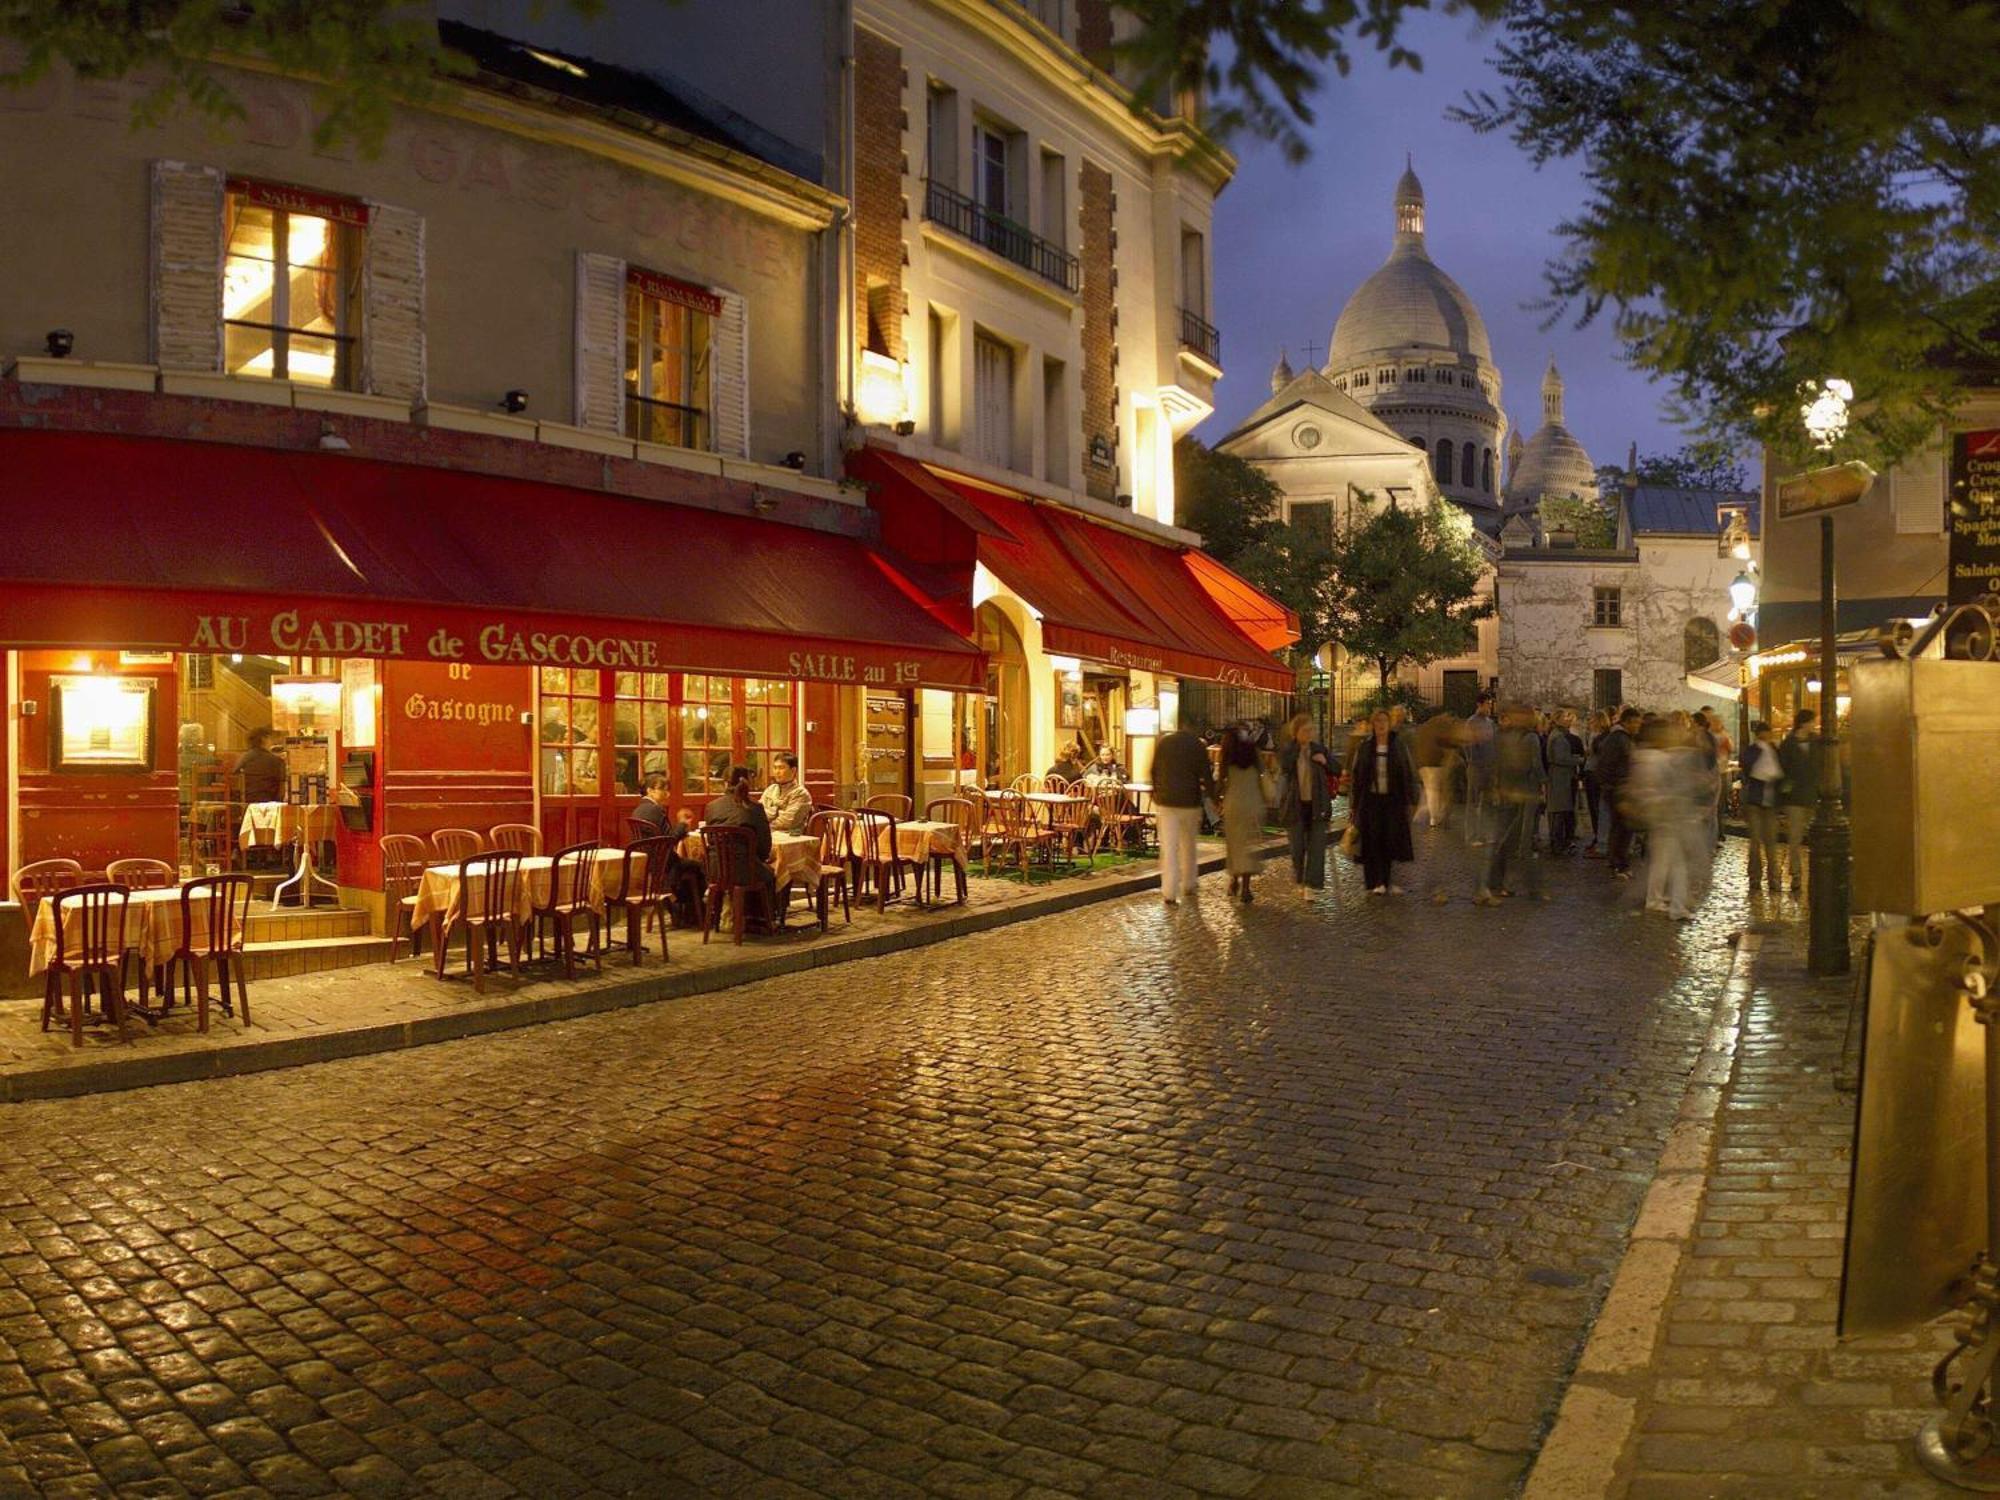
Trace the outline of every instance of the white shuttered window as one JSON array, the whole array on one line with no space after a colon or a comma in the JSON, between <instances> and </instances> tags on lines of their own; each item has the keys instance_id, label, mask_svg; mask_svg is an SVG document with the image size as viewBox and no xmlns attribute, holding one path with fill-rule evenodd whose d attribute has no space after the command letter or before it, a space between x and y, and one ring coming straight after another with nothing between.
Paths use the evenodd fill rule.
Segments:
<instances>
[{"instance_id":1,"label":"white shuttered window","mask_svg":"<svg viewBox=\"0 0 2000 1500\"><path fill-rule=\"evenodd\" d=\"M1014 394L1014 350L1002 342L980 334L975 337L974 364L975 456L1004 469L1015 468L1013 400Z\"/></svg>"}]
</instances>

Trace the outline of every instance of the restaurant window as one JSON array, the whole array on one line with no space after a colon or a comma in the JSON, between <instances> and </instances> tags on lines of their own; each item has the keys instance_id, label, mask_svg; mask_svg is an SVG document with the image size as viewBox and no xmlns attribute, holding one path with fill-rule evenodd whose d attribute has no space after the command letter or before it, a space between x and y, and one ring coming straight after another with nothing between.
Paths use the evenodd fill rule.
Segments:
<instances>
[{"instance_id":1,"label":"restaurant window","mask_svg":"<svg viewBox=\"0 0 2000 1500\"><path fill-rule=\"evenodd\" d=\"M593 796L599 791L599 741L601 674L599 669L544 667L540 669L539 757L541 794L554 797Z\"/></svg>"},{"instance_id":2,"label":"restaurant window","mask_svg":"<svg viewBox=\"0 0 2000 1500\"><path fill-rule=\"evenodd\" d=\"M645 776L657 772L671 774L670 698L668 674L656 672L618 671L613 674L612 733L615 790L621 798L637 799L642 793Z\"/></svg>"},{"instance_id":3,"label":"restaurant window","mask_svg":"<svg viewBox=\"0 0 2000 1500\"><path fill-rule=\"evenodd\" d=\"M711 353L714 319L721 310L721 299L702 288L633 267L627 272L624 363L627 433L638 440L701 450L714 446L711 425Z\"/></svg>"},{"instance_id":4,"label":"restaurant window","mask_svg":"<svg viewBox=\"0 0 2000 1500\"><path fill-rule=\"evenodd\" d=\"M275 185L231 178L225 194L223 287L224 369L230 375L283 379L310 386L350 389L357 387L361 265L367 210L362 203Z\"/></svg>"},{"instance_id":5,"label":"restaurant window","mask_svg":"<svg viewBox=\"0 0 2000 1500\"><path fill-rule=\"evenodd\" d=\"M1597 587L1593 589L1592 627L1615 628L1622 626L1622 589L1615 587Z\"/></svg>"}]
</instances>

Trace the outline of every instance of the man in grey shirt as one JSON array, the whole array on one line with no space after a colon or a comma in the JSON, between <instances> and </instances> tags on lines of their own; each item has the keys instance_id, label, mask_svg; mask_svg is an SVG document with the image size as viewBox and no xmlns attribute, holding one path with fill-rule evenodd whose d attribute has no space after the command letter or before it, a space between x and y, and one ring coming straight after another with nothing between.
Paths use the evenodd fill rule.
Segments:
<instances>
[{"instance_id":1,"label":"man in grey shirt","mask_svg":"<svg viewBox=\"0 0 2000 1500\"><path fill-rule=\"evenodd\" d=\"M1487 831L1494 784L1497 726L1494 716L1494 695L1489 690L1478 695L1474 714L1465 722L1464 749L1467 773L1467 842L1474 848L1488 843Z\"/></svg>"}]
</instances>

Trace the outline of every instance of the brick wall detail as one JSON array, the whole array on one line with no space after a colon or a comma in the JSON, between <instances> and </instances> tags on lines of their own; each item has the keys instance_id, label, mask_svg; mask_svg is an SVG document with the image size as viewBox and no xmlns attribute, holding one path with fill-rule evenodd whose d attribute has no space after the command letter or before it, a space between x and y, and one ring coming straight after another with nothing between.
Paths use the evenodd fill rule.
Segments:
<instances>
[{"instance_id":1,"label":"brick wall detail","mask_svg":"<svg viewBox=\"0 0 2000 1500\"><path fill-rule=\"evenodd\" d=\"M1115 194L1110 172L1086 160L1080 166L1080 251L1083 311L1082 436L1086 492L1094 498L1111 502L1118 491L1115 282ZM1109 467L1092 460L1092 446L1099 437L1110 446L1114 461Z\"/></svg>"},{"instance_id":2,"label":"brick wall detail","mask_svg":"<svg viewBox=\"0 0 2000 1500\"><path fill-rule=\"evenodd\" d=\"M856 336L860 348L877 347L900 361L904 356L903 240L905 162L903 153L905 80L899 47L864 30L855 31L854 181Z\"/></svg>"}]
</instances>

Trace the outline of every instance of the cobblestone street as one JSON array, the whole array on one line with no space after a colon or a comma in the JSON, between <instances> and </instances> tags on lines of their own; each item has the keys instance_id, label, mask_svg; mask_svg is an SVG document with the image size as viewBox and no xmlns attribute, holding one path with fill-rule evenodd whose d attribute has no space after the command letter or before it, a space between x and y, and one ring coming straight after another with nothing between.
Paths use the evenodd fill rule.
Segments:
<instances>
[{"instance_id":1,"label":"cobblestone street","mask_svg":"<svg viewBox=\"0 0 2000 1500\"><path fill-rule=\"evenodd\" d=\"M1192 910L1135 897L914 951L560 1025L219 1082L10 1107L0 1190L0 1495L879 1496L1505 1496L1520 1480L1609 1279L1698 1052L1742 912L1735 850L1699 922L1637 917L1599 864L1557 863L1553 904L1477 909L1456 837L1421 831L1410 897L1369 902L1344 864L1338 890L1301 902L1274 862L1252 907L1230 906L1214 876Z\"/></svg>"}]
</instances>

